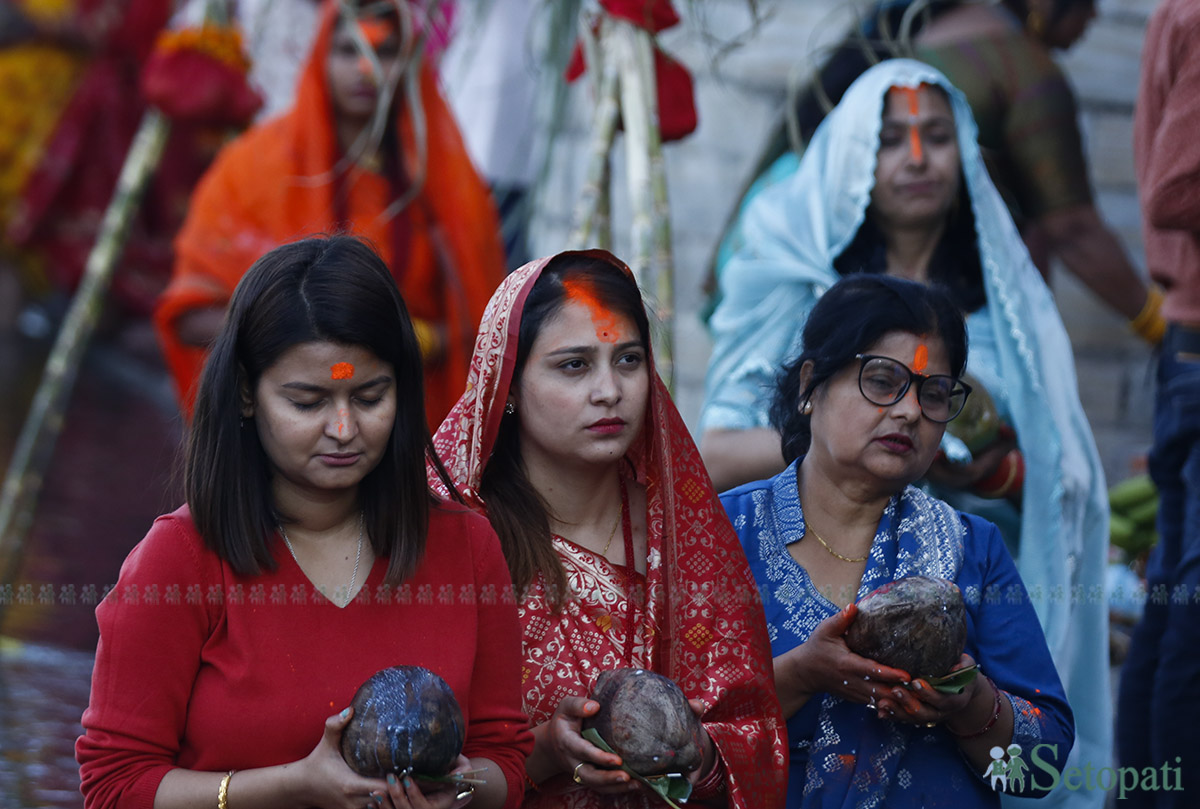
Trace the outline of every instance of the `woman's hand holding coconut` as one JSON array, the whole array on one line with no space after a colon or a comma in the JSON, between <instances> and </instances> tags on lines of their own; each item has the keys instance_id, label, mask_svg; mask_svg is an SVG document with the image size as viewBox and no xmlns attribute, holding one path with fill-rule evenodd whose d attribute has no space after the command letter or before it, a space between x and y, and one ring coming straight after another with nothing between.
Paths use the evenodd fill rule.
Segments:
<instances>
[{"instance_id":1,"label":"woman's hand holding coconut","mask_svg":"<svg viewBox=\"0 0 1200 809\"><path fill-rule=\"evenodd\" d=\"M312 752L298 763L295 772L298 777L297 794L302 795L316 806L344 809L362 809L362 795L383 795L385 785L381 779L368 778L355 773L347 764L340 751L342 734L352 717L353 709L347 709L326 719L322 737Z\"/></svg>"},{"instance_id":2,"label":"woman's hand holding coconut","mask_svg":"<svg viewBox=\"0 0 1200 809\"><path fill-rule=\"evenodd\" d=\"M637 789L639 785L625 772L619 768L622 763L620 756L605 752L581 736L584 720L595 715L600 709L600 704L588 697L564 697L549 720L534 727L535 746L533 754L526 761L527 772L534 783L540 783L559 773L569 773L576 782L602 793L627 792Z\"/></svg>"},{"instance_id":3,"label":"woman's hand holding coconut","mask_svg":"<svg viewBox=\"0 0 1200 809\"><path fill-rule=\"evenodd\" d=\"M645 788L620 767L624 763L621 756L601 750L581 735L585 721L596 717L601 711L600 703L591 698L567 697L561 702L551 720L533 728L536 740L534 753L527 761L527 769L532 779L540 781L559 773L570 773L574 781L601 794L620 794ZM716 748L702 724L697 723L701 765L686 774L693 785L711 772L716 763ZM697 721L703 716L706 708L701 700L691 699L686 702Z\"/></svg>"},{"instance_id":4,"label":"woman's hand holding coconut","mask_svg":"<svg viewBox=\"0 0 1200 809\"><path fill-rule=\"evenodd\" d=\"M867 705L878 704L879 697L890 692L892 687L909 681L909 675L903 671L885 666L855 653L847 647L844 635L857 614L857 607L852 604L819 624L808 641L774 659L776 687L785 716L791 716L815 694L833 693L847 700Z\"/></svg>"},{"instance_id":5,"label":"woman's hand holding coconut","mask_svg":"<svg viewBox=\"0 0 1200 809\"><path fill-rule=\"evenodd\" d=\"M390 799L392 809L460 809L470 803L474 795L471 791L463 792L458 785L450 783L436 783L420 782L410 777L398 778L393 777L388 779L386 795L381 795L380 809L389 809L388 804ZM471 760L460 754L451 773L459 773L474 769Z\"/></svg>"}]
</instances>

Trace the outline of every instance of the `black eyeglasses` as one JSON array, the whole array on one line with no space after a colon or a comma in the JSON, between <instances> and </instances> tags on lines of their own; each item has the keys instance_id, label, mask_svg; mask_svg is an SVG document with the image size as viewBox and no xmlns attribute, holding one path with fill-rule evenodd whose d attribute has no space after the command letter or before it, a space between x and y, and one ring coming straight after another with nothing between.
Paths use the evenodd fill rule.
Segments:
<instances>
[{"instance_id":1,"label":"black eyeglasses","mask_svg":"<svg viewBox=\"0 0 1200 809\"><path fill-rule=\"evenodd\" d=\"M880 355L858 354L855 359L860 360L859 383L860 392L870 403L883 407L894 405L903 399L915 380L918 403L924 416L934 422L945 423L955 418L962 410L972 387L954 377L947 375L925 375L914 372L897 360Z\"/></svg>"}]
</instances>

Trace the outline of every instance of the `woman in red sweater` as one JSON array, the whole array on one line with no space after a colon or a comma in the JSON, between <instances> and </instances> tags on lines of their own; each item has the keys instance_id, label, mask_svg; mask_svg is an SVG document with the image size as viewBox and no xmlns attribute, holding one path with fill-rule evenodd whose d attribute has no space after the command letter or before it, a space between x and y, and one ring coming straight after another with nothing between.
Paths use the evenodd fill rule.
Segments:
<instances>
[{"instance_id":1,"label":"woman in red sweater","mask_svg":"<svg viewBox=\"0 0 1200 809\"><path fill-rule=\"evenodd\" d=\"M520 633L508 570L495 534L485 519L430 494L423 465L432 448L425 423L419 349L407 311L387 268L369 246L349 236L301 241L275 249L258 260L236 290L227 319L202 374L186 461L187 506L160 518L125 561L117 586L96 609L100 632L91 696L76 749L86 807L261 809L315 807L322 809L516 807L524 791L523 763L533 744L519 696ZM453 688L466 721L466 742L455 770L476 770L479 783L446 786L390 776L386 780L360 777L341 759L339 744L356 688L379 669L402 664L425 666Z\"/></svg>"}]
</instances>

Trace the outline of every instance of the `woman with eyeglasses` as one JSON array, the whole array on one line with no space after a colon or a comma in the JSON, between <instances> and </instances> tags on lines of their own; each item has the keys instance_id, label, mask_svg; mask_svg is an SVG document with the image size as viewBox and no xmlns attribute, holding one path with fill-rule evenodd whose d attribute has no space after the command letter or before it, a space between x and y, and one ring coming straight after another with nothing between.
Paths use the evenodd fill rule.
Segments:
<instances>
[{"instance_id":1,"label":"woman with eyeglasses","mask_svg":"<svg viewBox=\"0 0 1200 809\"><path fill-rule=\"evenodd\" d=\"M971 112L963 95L936 69L907 59L892 59L872 67L856 80L815 133L796 172L758 195L743 217L746 240L721 277L723 298L711 321L715 340L700 421L702 455L719 489L778 474L787 465L778 431L770 424L770 400L777 370L802 351L804 323L817 300L840 278L857 274L889 275L943 286L964 316L970 340L969 382L975 389L963 416L950 426L923 479L933 493L956 508L987 519L999 526L1034 605L1079 723L1071 767L1112 759L1112 701L1108 672L1108 614L1103 592L1108 546L1108 508L1103 469L1078 393L1072 348L1056 306L985 168ZM991 441L972 441L972 412L989 399L1004 426ZM1102 793L1060 788L1050 800L1099 809Z\"/></svg>"},{"instance_id":2,"label":"woman with eyeglasses","mask_svg":"<svg viewBox=\"0 0 1200 809\"><path fill-rule=\"evenodd\" d=\"M776 688L787 723L789 747L788 807L998 807L1000 792L1034 797L1046 794L1074 741L1073 717L1033 607L996 525L956 509L912 485L927 473L948 422L960 413L972 390L961 379L967 356L966 326L954 302L941 289L883 275L857 274L836 282L815 304L803 329L804 350L781 374L771 413L789 466L775 477L735 488L720 497L741 540L762 595L772 644ZM977 665L980 672L959 695L937 692L927 680L852 653L843 637L857 616L856 601L880 586L913 574L955 581L965 598L968 628L966 649L955 669ZM1001 788L991 778L998 765L1009 774Z\"/></svg>"}]
</instances>

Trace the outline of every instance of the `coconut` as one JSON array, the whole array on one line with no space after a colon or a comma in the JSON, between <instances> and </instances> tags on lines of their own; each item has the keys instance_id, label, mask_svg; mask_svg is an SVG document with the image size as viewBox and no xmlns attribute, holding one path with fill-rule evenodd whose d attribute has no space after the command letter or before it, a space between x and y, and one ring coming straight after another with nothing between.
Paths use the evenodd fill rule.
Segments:
<instances>
[{"instance_id":1,"label":"coconut","mask_svg":"<svg viewBox=\"0 0 1200 809\"><path fill-rule=\"evenodd\" d=\"M583 729L594 728L631 771L643 776L690 772L701 765L703 754L700 722L677 684L668 678L644 669L622 668L603 672L597 680L590 697L601 705L597 714L584 720Z\"/></svg>"},{"instance_id":2,"label":"coconut","mask_svg":"<svg viewBox=\"0 0 1200 809\"><path fill-rule=\"evenodd\" d=\"M442 678L428 669L418 666L396 666L379 671L362 684L352 700L353 716L342 734L341 753L351 768L365 777L383 778L389 773L401 774L408 772L429 776L443 776L451 770L462 750L465 734L463 714L452 690Z\"/></svg>"},{"instance_id":3,"label":"coconut","mask_svg":"<svg viewBox=\"0 0 1200 809\"><path fill-rule=\"evenodd\" d=\"M944 579L921 576L909 576L881 586L858 601L858 614L845 636L846 645L854 652L884 665L903 670L914 678L938 677L946 674L959 661L965 646L967 634L965 608L961 593L954 583Z\"/></svg>"}]
</instances>

